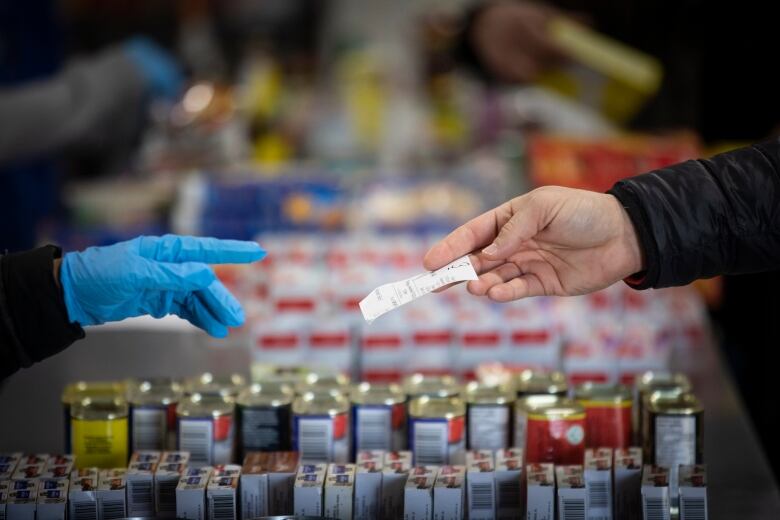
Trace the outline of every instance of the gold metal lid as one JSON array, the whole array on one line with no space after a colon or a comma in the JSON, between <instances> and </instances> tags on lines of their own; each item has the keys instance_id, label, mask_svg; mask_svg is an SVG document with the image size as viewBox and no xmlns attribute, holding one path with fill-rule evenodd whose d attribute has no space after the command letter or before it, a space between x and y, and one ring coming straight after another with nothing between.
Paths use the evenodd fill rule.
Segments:
<instances>
[{"instance_id":1,"label":"gold metal lid","mask_svg":"<svg viewBox=\"0 0 780 520\"><path fill-rule=\"evenodd\" d=\"M454 396L447 397L427 395L423 395L413 398L409 403L409 413L411 417L426 418L445 418L449 419L464 415L466 410L465 403L460 397Z\"/></svg>"},{"instance_id":2,"label":"gold metal lid","mask_svg":"<svg viewBox=\"0 0 780 520\"><path fill-rule=\"evenodd\" d=\"M362 382L353 388L350 397L352 402L358 404L363 404L390 405L402 403L406 402L406 397L402 390L400 385L393 383L376 383Z\"/></svg>"},{"instance_id":3,"label":"gold metal lid","mask_svg":"<svg viewBox=\"0 0 780 520\"><path fill-rule=\"evenodd\" d=\"M350 405L349 401L343 394L337 393L307 391L295 398L293 402L293 413L301 415L335 415L343 413L348 413Z\"/></svg>"},{"instance_id":4,"label":"gold metal lid","mask_svg":"<svg viewBox=\"0 0 780 520\"><path fill-rule=\"evenodd\" d=\"M517 374L513 380L514 387L517 395L542 394L551 394L560 395L565 394L568 390L568 385L565 376L562 372L558 371L545 372L526 369Z\"/></svg>"},{"instance_id":5,"label":"gold metal lid","mask_svg":"<svg viewBox=\"0 0 780 520\"><path fill-rule=\"evenodd\" d=\"M476 381L472 381L465 386L464 397L467 403L472 404L512 404L516 399L516 395L510 390L505 387L480 383Z\"/></svg>"},{"instance_id":6,"label":"gold metal lid","mask_svg":"<svg viewBox=\"0 0 780 520\"><path fill-rule=\"evenodd\" d=\"M234 400L230 397L217 394L208 394L194 393L183 398L178 404L176 410L179 417L217 417L230 414L234 409Z\"/></svg>"},{"instance_id":7,"label":"gold metal lid","mask_svg":"<svg viewBox=\"0 0 780 520\"><path fill-rule=\"evenodd\" d=\"M675 395L666 395L662 393L654 393L647 403L648 409L651 413L657 413L675 415L693 415L702 412L703 408L701 404L694 394L690 393L683 393Z\"/></svg>"},{"instance_id":8,"label":"gold metal lid","mask_svg":"<svg viewBox=\"0 0 780 520\"><path fill-rule=\"evenodd\" d=\"M404 378L402 385L404 393L410 398L425 395L445 397L459 395L461 391L454 376L446 375L438 376L419 373L415 373Z\"/></svg>"},{"instance_id":9,"label":"gold metal lid","mask_svg":"<svg viewBox=\"0 0 780 520\"><path fill-rule=\"evenodd\" d=\"M586 382L576 386L574 390L574 395L575 399L583 401L613 401L617 402L624 401L630 401L633 397L630 389L624 385L609 383Z\"/></svg>"},{"instance_id":10,"label":"gold metal lid","mask_svg":"<svg viewBox=\"0 0 780 520\"><path fill-rule=\"evenodd\" d=\"M128 387L129 402L134 405L155 404L160 404L167 405L177 402L183 394L182 387L179 382L170 378L147 378L133 381L132 386Z\"/></svg>"},{"instance_id":11,"label":"gold metal lid","mask_svg":"<svg viewBox=\"0 0 780 520\"><path fill-rule=\"evenodd\" d=\"M83 396L71 404L70 415L72 419L90 421L103 421L127 418L129 410L128 404L124 396Z\"/></svg>"},{"instance_id":12,"label":"gold metal lid","mask_svg":"<svg viewBox=\"0 0 780 520\"><path fill-rule=\"evenodd\" d=\"M255 383L242 390L237 399L238 404L244 406L280 406L290 404L294 397L294 390L293 386L285 382L270 381L261 383Z\"/></svg>"},{"instance_id":13,"label":"gold metal lid","mask_svg":"<svg viewBox=\"0 0 780 520\"><path fill-rule=\"evenodd\" d=\"M246 386L246 380L244 376L238 373L215 375L209 372L206 372L198 376L186 380L184 387L185 394L190 395L197 393L204 395L206 394L217 395L234 399Z\"/></svg>"}]
</instances>

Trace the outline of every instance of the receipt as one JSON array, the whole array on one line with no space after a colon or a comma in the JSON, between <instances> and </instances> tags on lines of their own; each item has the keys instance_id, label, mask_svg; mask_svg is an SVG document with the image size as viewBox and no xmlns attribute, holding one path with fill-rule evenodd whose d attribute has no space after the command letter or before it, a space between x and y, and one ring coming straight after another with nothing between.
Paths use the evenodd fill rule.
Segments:
<instances>
[{"instance_id":1,"label":"receipt","mask_svg":"<svg viewBox=\"0 0 780 520\"><path fill-rule=\"evenodd\" d=\"M370 323L380 316L392 310L446 285L461 281L479 279L468 256L468 255L454 261L447 265L435 271L423 273L404 280L379 286L360 302L359 306L365 320Z\"/></svg>"}]
</instances>

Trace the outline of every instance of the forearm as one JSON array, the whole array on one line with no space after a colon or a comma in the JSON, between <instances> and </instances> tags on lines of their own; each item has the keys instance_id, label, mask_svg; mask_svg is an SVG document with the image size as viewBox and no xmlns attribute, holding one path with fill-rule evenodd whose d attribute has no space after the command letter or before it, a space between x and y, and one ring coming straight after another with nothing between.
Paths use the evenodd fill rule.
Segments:
<instances>
[{"instance_id":1,"label":"forearm","mask_svg":"<svg viewBox=\"0 0 780 520\"><path fill-rule=\"evenodd\" d=\"M776 140L716 156L709 160L690 161L618 182L610 191L626 209L635 226L644 253L646 270L635 284L638 288L663 287L686 284L698 278L706 278L721 274L739 274L773 269L780 266L780 142Z\"/></svg>"}]
</instances>

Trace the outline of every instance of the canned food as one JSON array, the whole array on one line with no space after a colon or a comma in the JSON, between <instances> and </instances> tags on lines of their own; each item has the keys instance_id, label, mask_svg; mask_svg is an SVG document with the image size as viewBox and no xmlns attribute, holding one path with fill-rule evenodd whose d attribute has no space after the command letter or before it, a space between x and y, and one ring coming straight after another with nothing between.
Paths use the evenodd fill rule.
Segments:
<instances>
[{"instance_id":1,"label":"canned food","mask_svg":"<svg viewBox=\"0 0 780 520\"><path fill-rule=\"evenodd\" d=\"M412 399L409 403L409 445L413 453L415 465L447 465L463 464L465 455L465 415L466 409L464 401L458 396L421 395Z\"/></svg>"},{"instance_id":2,"label":"canned food","mask_svg":"<svg viewBox=\"0 0 780 520\"><path fill-rule=\"evenodd\" d=\"M293 400L293 450L299 452L301 461L310 462L326 462L347 463L350 452L350 441L349 400L340 393L324 393L306 392Z\"/></svg>"},{"instance_id":3,"label":"canned food","mask_svg":"<svg viewBox=\"0 0 780 520\"><path fill-rule=\"evenodd\" d=\"M467 449L472 450L488 449L493 450L509 448L512 420L512 409L515 399L514 394L502 387L485 385L475 382L471 382L466 386L465 397L467 408L466 420L467 424Z\"/></svg>"},{"instance_id":4,"label":"canned food","mask_svg":"<svg viewBox=\"0 0 780 520\"><path fill-rule=\"evenodd\" d=\"M583 407L574 401L566 398L558 398L552 401L539 402L529 405L527 409L526 456L527 463L582 464L584 459L585 441L585 411Z\"/></svg>"},{"instance_id":5,"label":"canned food","mask_svg":"<svg viewBox=\"0 0 780 520\"><path fill-rule=\"evenodd\" d=\"M128 457L128 404L124 397L110 396L103 397L84 397L80 400L71 404L70 415L70 427L72 446L77 468L93 467L104 468L122 467L127 465Z\"/></svg>"},{"instance_id":6,"label":"canned food","mask_svg":"<svg viewBox=\"0 0 780 520\"><path fill-rule=\"evenodd\" d=\"M272 381L251 385L240 393L237 400L236 414L237 426L237 444L239 456L239 460L243 460L248 451L289 451L291 444L292 403L294 396L293 387L288 384Z\"/></svg>"},{"instance_id":7,"label":"canned food","mask_svg":"<svg viewBox=\"0 0 780 520\"><path fill-rule=\"evenodd\" d=\"M635 387L634 406L632 420L633 431L637 437L641 434L644 434L645 403L649 395L654 392L663 392L669 395L679 395L692 391L692 386L689 379L683 373L659 372L648 371L642 374L637 380ZM643 439L636 438L637 442Z\"/></svg>"},{"instance_id":8,"label":"canned food","mask_svg":"<svg viewBox=\"0 0 780 520\"><path fill-rule=\"evenodd\" d=\"M197 393L203 396L210 395L220 396L229 400L234 400L238 395L246 386L246 380L244 376L236 373L232 374L216 375L206 372L199 376L188 379L185 383L184 388L185 395L189 396Z\"/></svg>"},{"instance_id":9,"label":"canned food","mask_svg":"<svg viewBox=\"0 0 780 520\"><path fill-rule=\"evenodd\" d=\"M190 466L197 468L219 464L227 464L231 462L234 454L234 404L230 397L223 397L217 394L205 394L195 393L181 400L177 406L177 450L190 452Z\"/></svg>"},{"instance_id":10,"label":"canned food","mask_svg":"<svg viewBox=\"0 0 780 520\"><path fill-rule=\"evenodd\" d=\"M124 383L120 382L96 382L78 381L66 385L61 395L61 402L63 407L64 427L65 434L63 452L68 454L73 452L71 437L71 408L73 404L86 397L111 398L117 398L124 397L126 392L126 387Z\"/></svg>"},{"instance_id":11,"label":"canned food","mask_svg":"<svg viewBox=\"0 0 780 520\"><path fill-rule=\"evenodd\" d=\"M517 398L514 407L514 419L513 424L514 428L513 437L513 447L521 448L525 449L526 443L528 416L529 409L537 405L547 403L555 403L559 397L554 395L548 394L532 395Z\"/></svg>"},{"instance_id":12,"label":"canned food","mask_svg":"<svg viewBox=\"0 0 780 520\"><path fill-rule=\"evenodd\" d=\"M416 373L404 378L402 385L404 393L411 399L412 398L426 395L444 397L455 396L459 395L460 391L457 382L453 376L445 375L428 375L420 373Z\"/></svg>"},{"instance_id":13,"label":"canned food","mask_svg":"<svg viewBox=\"0 0 780 520\"><path fill-rule=\"evenodd\" d=\"M351 393L353 434L353 455L359 451L370 450L399 451L405 449L406 439L406 398L399 385L395 384L373 384L365 382L358 385Z\"/></svg>"},{"instance_id":14,"label":"canned food","mask_svg":"<svg viewBox=\"0 0 780 520\"><path fill-rule=\"evenodd\" d=\"M347 375L339 373L333 373L315 372L313 371L306 374L296 386L295 390L297 394L301 395L307 392L322 393L330 393L339 394L347 397L351 391L350 379Z\"/></svg>"},{"instance_id":15,"label":"canned food","mask_svg":"<svg viewBox=\"0 0 780 520\"><path fill-rule=\"evenodd\" d=\"M554 395L562 397L566 397L568 390L568 386L565 376L562 372L556 371L545 372L527 369L520 372L513 378L513 382L517 397L522 397L530 395Z\"/></svg>"},{"instance_id":16,"label":"canned food","mask_svg":"<svg viewBox=\"0 0 780 520\"><path fill-rule=\"evenodd\" d=\"M602 447L619 448L627 448L632 442L632 396L630 390L622 385L589 382L578 386L574 392L575 399L584 407L586 415L586 446L594 448Z\"/></svg>"},{"instance_id":17,"label":"canned food","mask_svg":"<svg viewBox=\"0 0 780 520\"><path fill-rule=\"evenodd\" d=\"M180 384L168 378L157 378L137 381L129 388L131 452L141 450L174 450L176 445L176 407L181 396L182 392Z\"/></svg>"}]
</instances>

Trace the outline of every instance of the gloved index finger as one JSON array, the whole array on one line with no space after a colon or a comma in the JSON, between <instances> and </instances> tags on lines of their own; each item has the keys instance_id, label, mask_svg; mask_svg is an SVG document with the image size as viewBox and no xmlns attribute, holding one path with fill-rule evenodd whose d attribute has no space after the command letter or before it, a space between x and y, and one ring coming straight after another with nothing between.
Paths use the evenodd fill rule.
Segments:
<instances>
[{"instance_id":1,"label":"gloved index finger","mask_svg":"<svg viewBox=\"0 0 780 520\"><path fill-rule=\"evenodd\" d=\"M200 237L173 235L168 234L161 237L141 237L139 254L143 257L159 261L175 263L186 262L201 262L211 264L248 263L263 259L267 253L256 242Z\"/></svg>"}]
</instances>

